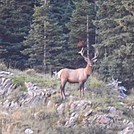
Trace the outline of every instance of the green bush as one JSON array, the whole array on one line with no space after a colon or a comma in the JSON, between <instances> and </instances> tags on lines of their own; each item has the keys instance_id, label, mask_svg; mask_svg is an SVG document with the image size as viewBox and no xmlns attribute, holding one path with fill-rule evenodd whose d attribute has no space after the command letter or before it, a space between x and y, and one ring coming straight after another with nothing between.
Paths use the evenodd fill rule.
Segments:
<instances>
[{"instance_id":1,"label":"green bush","mask_svg":"<svg viewBox=\"0 0 134 134\"><path fill-rule=\"evenodd\" d=\"M103 88L105 87L105 83L101 80L98 80L100 79L96 77L91 75L89 79L89 82L90 88L94 89L94 88L98 89Z\"/></svg>"},{"instance_id":2,"label":"green bush","mask_svg":"<svg viewBox=\"0 0 134 134\"><path fill-rule=\"evenodd\" d=\"M99 77L91 75L89 78L88 82L87 80L87 86L86 84L88 91L89 89L90 95L92 92L95 96L98 95L103 95L108 94L108 89L107 91L106 85L103 81L99 79Z\"/></svg>"}]
</instances>

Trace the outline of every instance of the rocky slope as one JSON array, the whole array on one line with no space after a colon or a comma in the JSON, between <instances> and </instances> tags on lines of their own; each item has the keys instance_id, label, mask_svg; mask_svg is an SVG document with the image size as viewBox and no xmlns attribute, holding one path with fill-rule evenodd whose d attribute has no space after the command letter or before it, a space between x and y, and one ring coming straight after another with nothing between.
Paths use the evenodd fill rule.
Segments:
<instances>
[{"instance_id":1,"label":"rocky slope","mask_svg":"<svg viewBox=\"0 0 134 134\"><path fill-rule=\"evenodd\" d=\"M12 79L1 75L0 82L0 122L2 134L44 134L57 134L61 133L62 134L66 133L87 134L133 134L134 132L134 106L129 101L129 95L127 99L117 99L118 107L110 102L111 99L105 101L105 107L103 102L102 104L102 98L98 101L93 101L86 97L80 98L75 95L71 95L71 93L67 93L67 98L64 100L61 99L59 91L57 89L49 88L41 88L38 83L28 82L24 82L26 89L25 91L21 91L18 86L14 85ZM11 73L7 75L12 75Z\"/></svg>"}]
</instances>

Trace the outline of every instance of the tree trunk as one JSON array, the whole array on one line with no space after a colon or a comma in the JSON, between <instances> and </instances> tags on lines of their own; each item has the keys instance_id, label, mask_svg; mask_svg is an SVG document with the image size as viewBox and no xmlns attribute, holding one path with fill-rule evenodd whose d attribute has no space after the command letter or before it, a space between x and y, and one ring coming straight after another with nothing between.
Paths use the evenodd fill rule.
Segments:
<instances>
[{"instance_id":1,"label":"tree trunk","mask_svg":"<svg viewBox=\"0 0 134 134\"><path fill-rule=\"evenodd\" d=\"M88 29L89 25L89 18L87 14L87 56L89 59L89 47L90 49L89 44L89 27Z\"/></svg>"},{"instance_id":2,"label":"tree trunk","mask_svg":"<svg viewBox=\"0 0 134 134\"><path fill-rule=\"evenodd\" d=\"M47 28L46 25L46 21L44 19L44 44L43 42L44 46L43 49L45 50L43 51L44 53L43 57L44 55L43 60L43 66L45 72L47 67L45 66L47 66L46 63L46 44L47 46L46 39ZM48 7L47 6L47 0L44 1L44 6Z\"/></svg>"}]
</instances>

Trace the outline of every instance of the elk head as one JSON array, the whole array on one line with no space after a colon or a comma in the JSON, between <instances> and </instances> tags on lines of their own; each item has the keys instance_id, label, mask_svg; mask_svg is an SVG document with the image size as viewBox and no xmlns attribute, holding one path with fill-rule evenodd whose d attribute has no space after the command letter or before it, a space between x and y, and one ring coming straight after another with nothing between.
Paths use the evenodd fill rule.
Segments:
<instances>
[{"instance_id":1,"label":"elk head","mask_svg":"<svg viewBox=\"0 0 134 134\"><path fill-rule=\"evenodd\" d=\"M77 53L81 54L81 55L87 63L91 65L92 67L92 64L96 62L97 60L98 55L98 51L95 47L95 53L93 58L91 59L84 56L84 48L83 48Z\"/></svg>"}]
</instances>

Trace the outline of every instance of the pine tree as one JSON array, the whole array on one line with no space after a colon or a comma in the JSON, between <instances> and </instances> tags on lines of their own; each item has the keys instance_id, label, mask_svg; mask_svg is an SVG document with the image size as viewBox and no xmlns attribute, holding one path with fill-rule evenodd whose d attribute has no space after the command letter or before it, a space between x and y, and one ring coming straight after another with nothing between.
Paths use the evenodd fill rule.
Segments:
<instances>
[{"instance_id":1,"label":"pine tree","mask_svg":"<svg viewBox=\"0 0 134 134\"><path fill-rule=\"evenodd\" d=\"M110 0L106 1L102 0L102 1L97 0L96 3L98 8L97 15L97 19L96 24L98 37L97 38L97 43L96 43L99 48L100 52L100 62L98 62L99 69L100 73L104 75L105 77L114 76L115 78L119 78L120 80L125 81L129 79L130 81L134 79L133 76L132 71L133 65L134 67L133 60L133 51L134 47L133 40L134 40L133 33L134 31L132 27L133 27L134 18L133 15L134 11L130 9L134 6L132 6L132 1L120 0L116 0L112 1Z\"/></svg>"},{"instance_id":2,"label":"pine tree","mask_svg":"<svg viewBox=\"0 0 134 134\"><path fill-rule=\"evenodd\" d=\"M12 0L3 0L1 1L0 10L0 32L1 30L0 37L0 57L4 62L8 64L8 66L20 68L22 69L23 67L23 57L20 51L23 49L22 46L22 42L24 38L24 36L26 36L28 32L31 19L32 9L33 4L32 3L30 0L28 1L22 0L24 1Z\"/></svg>"},{"instance_id":3,"label":"pine tree","mask_svg":"<svg viewBox=\"0 0 134 134\"><path fill-rule=\"evenodd\" d=\"M55 32L51 31L54 35L57 35L56 39L53 43L55 47L55 48L50 47L52 48L50 49L54 49L54 52L49 53L52 55L55 53L55 54L52 58L48 58L51 60L51 64L59 70L59 68L68 67L69 67L70 58L69 57L70 53L68 52L69 48L68 39L68 35L69 31L66 25L70 20L74 6L72 0L64 1L65 0L58 1L59 0L55 1L51 1L50 4L51 5L50 12L49 17L50 15L51 20L54 20L52 21L57 22L57 28L55 25Z\"/></svg>"},{"instance_id":4,"label":"pine tree","mask_svg":"<svg viewBox=\"0 0 134 134\"><path fill-rule=\"evenodd\" d=\"M89 3L87 0L81 0L76 2L75 3L75 10L73 11L71 20L68 24L68 27L70 31L69 35L69 39L71 46L70 46L74 52L76 57L77 53L79 50L80 49L76 48L80 46L76 44L79 44L80 42L84 42L85 46L87 42L86 43L87 37L89 41L89 46L88 46L90 50L88 53L92 53L91 52L93 48L92 49L92 44L96 43L95 42L95 30L92 20L96 19L95 18L95 12L94 3L90 1ZM80 59L77 59L77 61L75 60L77 63L74 64L77 66L80 64ZM89 37L88 38L87 35L87 18L88 20L88 33ZM88 19L87 17L88 15Z\"/></svg>"},{"instance_id":5,"label":"pine tree","mask_svg":"<svg viewBox=\"0 0 134 134\"><path fill-rule=\"evenodd\" d=\"M22 52L23 54L28 56L28 67L29 65L33 67L34 66L39 66L39 65L43 66L43 59L44 53L43 49L45 44L44 43L44 39L46 35L45 34L45 25L47 25L47 20L46 16L43 15L46 14L47 9L46 8L47 6L43 4L41 7L41 5L39 6L35 6L34 11L35 11L33 15L33 22L31 26L31 28L29 32L29 35L27 36L25 41L24 42L25 47L28 47Z\"/></svg>"},{"instance_id":6,"label":"pine tree","mask_svg":"<svg viewBox=\"0 0 134 134\"><path fill-rule=\"evenodd\" d=\"M40 1L40 6L35 7L35 12L33 15L33 22L31 26L31 30L30 30L29 34L24 43L28 48L23 51L23 54L27 55L29 57L28 60L31 66L33 67L42 66L46 65L45 70L50 66L54 67L62 67L62 66L64 59L64 53L65 47L67 40L65 34L67 34L68 31L64 22L68 21L69 20L69 16L64 14L69 7L68 6L68 0L67 2L61 1L55 1L49 0L51 1L47 1L47 4L42 4L46 1Z\"/></svg>"}]
</instances>

